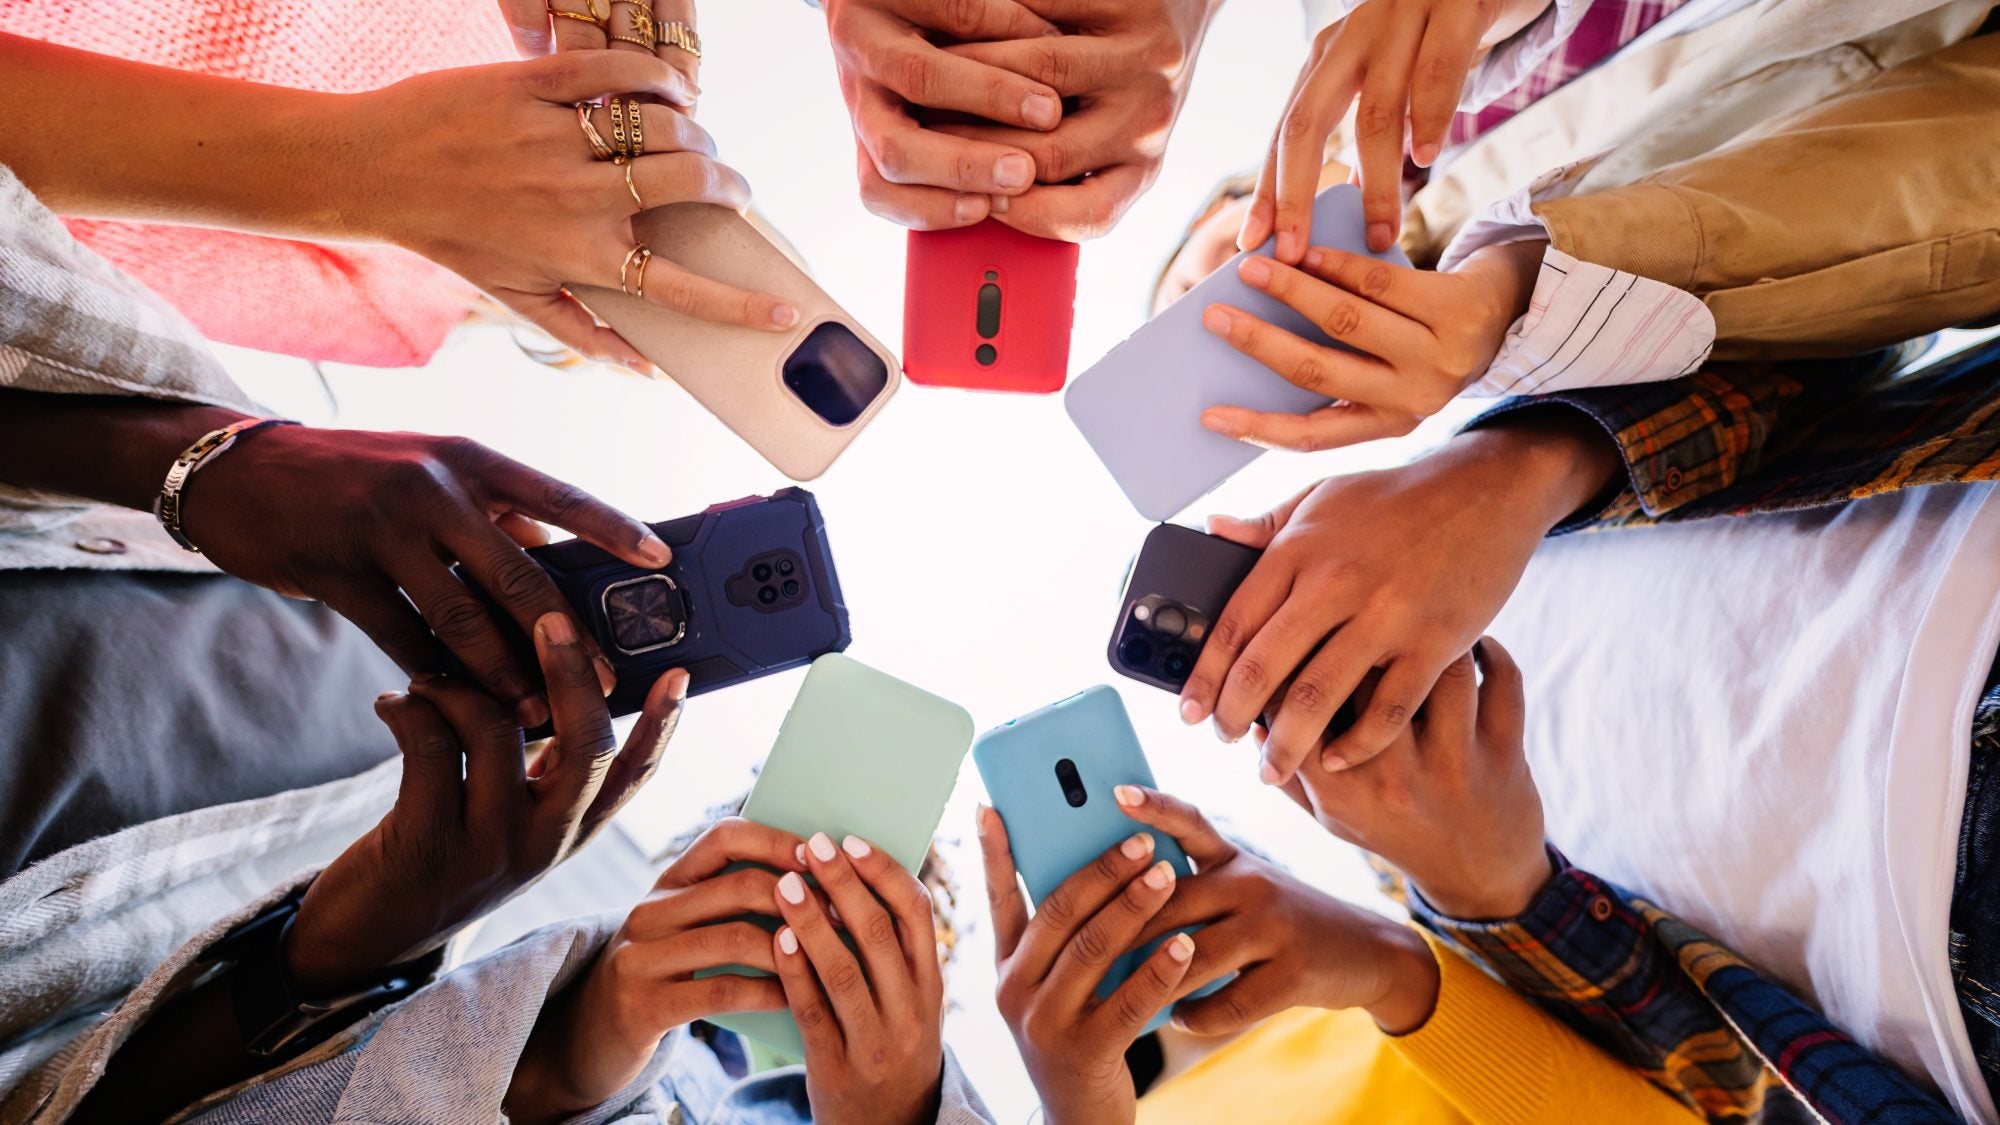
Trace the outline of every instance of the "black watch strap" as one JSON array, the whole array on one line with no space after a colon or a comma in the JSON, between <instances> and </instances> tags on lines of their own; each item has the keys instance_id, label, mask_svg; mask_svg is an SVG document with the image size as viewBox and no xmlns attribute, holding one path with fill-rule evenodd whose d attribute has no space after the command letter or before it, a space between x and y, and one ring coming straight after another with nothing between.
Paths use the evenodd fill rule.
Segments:
<instances>
[{"instance_id":1,"label":"black watch strap","mask_svg":"<svg viewBox=\"0 0 2000 1125\"><path fill-rule=\"evenodd\" d=\"M374 980L335 996L307 998L299 995L284 967L284 940L297 916L304 893L303 888L231 930L209 952L205 960L232 963L227 971L227 985L245 1051L258 1058L280 1060L308 1051L378 1008L408 996L423 986L442 963L443 947L412 962L386 967Z\"/></svg>"}]
</instances>

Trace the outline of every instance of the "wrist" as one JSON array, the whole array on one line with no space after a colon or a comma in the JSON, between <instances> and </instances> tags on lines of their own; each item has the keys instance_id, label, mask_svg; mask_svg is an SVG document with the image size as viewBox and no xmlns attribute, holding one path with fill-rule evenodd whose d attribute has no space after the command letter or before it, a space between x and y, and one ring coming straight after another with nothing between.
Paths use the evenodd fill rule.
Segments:
<instances>
[{"instance_id":1,"label":"wrist","mask_svg":"<svg viewBox=\"0 0 2000 1125\"><path fill-rule=\"evenodd\" d=\"M1578 411L1558 408L1518 411L1456 436L1435 454L1445 466L1480 471L1485 477L1485 496L1520 506L1517 510L1532 513L1544 533L1604 493L1624 468L1615 443L1594 421Z\"/></svg>"},{"instance_id":2,"label":"wrist","mask_svg":"<svg viewBox=\"0 0 2000 1125\"><path fill-rule=\"evenodd\" d=\"M1439 968L1428 944L1413 928L1383 919L1380 924L1376 945L1383 985L1380 993L1372 1002L1362 1005L1383 1032L1393 1036L1409 1034L1422 1027L1436 1007L1440 985Z\"/></svg>"},{"instance_id":3,"label":"wrist","mask_svg":"<svg viewBox=\"0 0 2000 1125\"><path fill-rule=\"evenodd\" d=\"M1556 873L1545 847L1536 847L1531 855L1525 852L1504 862L1484 864L1475 877L1455 880L1413 878L1412 883L1424 900L1438 913L1457 921L1486 922L1514 919L1526 912Z\"/></svg>"}]
</instances>

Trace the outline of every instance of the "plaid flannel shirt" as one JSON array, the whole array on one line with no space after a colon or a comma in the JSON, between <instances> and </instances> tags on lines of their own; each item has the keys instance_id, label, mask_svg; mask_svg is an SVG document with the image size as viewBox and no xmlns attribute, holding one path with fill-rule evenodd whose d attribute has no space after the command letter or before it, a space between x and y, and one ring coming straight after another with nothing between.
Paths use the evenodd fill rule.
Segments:
<instances>
[{"instance_id":1,"label":"plaid flannel shirt","mask_svg":"<svg viewBox=\"0 0 2000 1125\"><path fill-rule=\"evenodd\" d=\"M1408 903L1414 916L1602 1047L1645 1072L1655 1083L1712 1122L1822 1121L1845 1125L1957 1121L1947 1105L1828 1022L1825 1017L1694 927L1640 898L1573 866L1552 850L1557 875L1522 916L1498 922L1465 922L1442 916L1387 871L1384 888ZM2000 340L1991 340L1911 372L1901 366L1924 342L1852 359L1791 364L1716 364L1676 381L1573 391L1506 401L1471 423L1475 427L1523 410L1577 410L1613 436L1628 472L1615 495L1564 523L1555 533L1818 507L1925 484L2000 480Z\"/></svg>"}]
</instances>

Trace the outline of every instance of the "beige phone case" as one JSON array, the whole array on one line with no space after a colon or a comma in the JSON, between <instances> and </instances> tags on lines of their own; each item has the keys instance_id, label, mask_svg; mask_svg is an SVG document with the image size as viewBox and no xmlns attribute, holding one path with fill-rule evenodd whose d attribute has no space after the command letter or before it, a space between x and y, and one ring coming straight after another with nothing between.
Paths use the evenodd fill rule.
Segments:
<instances>
[{"instance_id":1,"label":"beige phone case","mask_svg":"<svg viewBox=\"0 0 2000 1125\"><path fill-rule=\"evenodd\" d=\"M803 482L821 475L901 385L899 360L822 291L791 259L739 213L707 203L683 203L652 209L633 218L637 237L662 257L719 282L780 295L800 310L800 324L786 334L702 321L616 290L578 285L567 287L586 307L690 393L701 404L787 476ZM784 383L784 362L820 325L834 321L852 333L885 364L886 378L879 393L853 421L837 426L822 418Z\"/></svg>"}]
</instances>

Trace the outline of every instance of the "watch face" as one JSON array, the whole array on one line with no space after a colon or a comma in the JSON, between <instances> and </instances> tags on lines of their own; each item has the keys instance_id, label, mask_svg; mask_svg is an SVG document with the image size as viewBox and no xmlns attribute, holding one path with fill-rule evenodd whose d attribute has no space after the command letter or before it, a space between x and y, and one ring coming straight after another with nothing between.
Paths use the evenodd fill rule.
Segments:
<instances>
[{"instance_id":1,"label":"watch face","mask_svg":"<svg viewBox=\"0 0 2000 1125\"><path fill-rule=\"evenodd\" d=\"M614 645L624 654L633 655L667 647L679 642L685 634L687 613L682 593L672 579L662 574L654 574L617 583L605 589L601 602Z\"/></svg>"}]
</instances>

